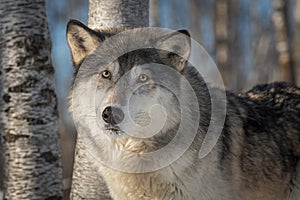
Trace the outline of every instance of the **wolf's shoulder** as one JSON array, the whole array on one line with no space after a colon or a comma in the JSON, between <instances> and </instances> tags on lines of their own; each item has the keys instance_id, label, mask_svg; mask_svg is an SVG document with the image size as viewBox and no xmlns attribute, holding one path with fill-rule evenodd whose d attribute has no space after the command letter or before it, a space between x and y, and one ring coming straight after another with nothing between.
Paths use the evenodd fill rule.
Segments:
<instances>
[{"instance_id":1,"label":"wolf's shoulder","mask_svg":"<svg viewBox=\"0 0 300 200\"><path fill-rule=\"evenodd\" d=\"M252 181L259 180L276 180L280 181L278 177L286 177L294 171L300 155L300 88L295 85L290 83L277 82L275 83L258 85L247 92L236 95L232 93L227 93L228 107L227 118L223 132L222 139L222 145L226 151L222 155L230 166L232 162L237 162L243 172L243 176Z\"/></svg>"},{"instance_id":2,"label":"wolf's shoulder","mask_svg":"<svg viewBox=\"0 0 300 200\"><path fill-rule=\"evenodd\" d=\"M248 123L252 121L256 122L256 129L259 124L261 129L268 129L277 128L278 132L282 127L282 123L285 125L295 123L297 124L296 126L300 135L300 128L298 127L298 123L300 123L300 88L295 85L296 84L281 82L274 82L274 83L258 85L254 87L250 90L244 93L239 94L236 98L239 103L240 107L245 111L245 117Z\"/></svg>"},{"instance_id":3,"label":"wolf's shoulder","mask_svg":"<svg viewBox=\"0 0 300 200\"><path fill-rule=\"evenodd\" d=\"M292 152L299 157L300 153L300 125L299 127L300 119L300 88L295 85L296 84L281 82L276 82L274 83L258 85L246 92L238 96L240 105L245 110L243 123L245 136L244 137L259 145L265 145L271 142L275 144L272 149L282 150L282 145L287 148L284 155L288 155L288 152ZM274 150L274 156L277 154ZM255 149L259 149L257 145Z\"/></svg>"}]
</instances>

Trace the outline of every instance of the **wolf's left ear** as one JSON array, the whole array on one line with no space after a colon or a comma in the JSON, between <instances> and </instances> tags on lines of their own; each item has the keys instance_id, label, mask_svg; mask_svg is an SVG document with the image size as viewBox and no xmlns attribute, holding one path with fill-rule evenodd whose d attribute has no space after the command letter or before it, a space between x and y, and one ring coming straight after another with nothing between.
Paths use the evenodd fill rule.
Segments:
<instances>
[{"instance_id":1,"label":"wolf's left ear","mask_svg":"<svg viewBox=\"0 0 300 200\"><path fill-rule=\"evenodd\" d=\"M160 58L161 56L162 61L178 70L179 71L183 71L187 64L190 55L191 49L191 40L189 32L186 30L179 30L177 31L172 33L166 36L159 40L158 45L158 51Z\"/></svg>"},{"instance_id":2,"label":"wolf's left ear","mask_svg":"<svg viewBox=\"0 0 300 200\"><path fill-rule=\"evenodd\" d=\"M71 20L68 22L67 29L67 38L68 44L70 48L74 65L75 68L77 68L84 58L99 46L102 41L106 38L99 33L89 28L80 22L76 20Z\"/></svg>"}]
</instances>

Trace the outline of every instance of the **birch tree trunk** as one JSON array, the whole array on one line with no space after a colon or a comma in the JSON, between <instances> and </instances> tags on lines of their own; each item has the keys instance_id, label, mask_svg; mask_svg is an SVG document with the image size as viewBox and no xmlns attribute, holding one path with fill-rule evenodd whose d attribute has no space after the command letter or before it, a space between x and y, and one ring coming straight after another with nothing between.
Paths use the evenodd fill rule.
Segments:
<instances>
[{"instance_id":1,"label":"birch tree trunk","mask_svg":"<svg viewBox=\"0 0 300 200\"><path fill-rule=\"evenodd\" d=\"M90 28L96 28L100 29L111 28L118 28L122 27L133 28L138 27L149 26L149 0L89 0L89 15L88 23Z\"/></svg>"},{"instance_id":2,"label":"birch tree trunk","mask_svg":"<svg viewBox=\"0 0 300 200\"><path fill-rule=\"evenodd\" d=\"M54 71L52 66L50 53L51 47L45 11L45 0L1 0L0 7L0 52L1 84L2 88L1 93L1 127L2 155L5 164L4 179L4 199L62 199L61 182L61 160L58 128L57 123L56 97L54 90Z\"/></svg>"},{"instance_id":3,"label":"birch tree trunk","mask_svg":"<svg viewBox=\"0 0 300 200\"><path fill-rule=\"evenodd\" d=\"M149 26L149 0L89 0L89 27L95 29L118 28L124 27L131 28ZM103 200L107 199L111 199L103 179L97 172L96 166L93 166L94 160L87 150L82 141L83 136L78 133L75 151L75 156L71 195L71 199L99 199Z\"/></svg>"}]
</instances>

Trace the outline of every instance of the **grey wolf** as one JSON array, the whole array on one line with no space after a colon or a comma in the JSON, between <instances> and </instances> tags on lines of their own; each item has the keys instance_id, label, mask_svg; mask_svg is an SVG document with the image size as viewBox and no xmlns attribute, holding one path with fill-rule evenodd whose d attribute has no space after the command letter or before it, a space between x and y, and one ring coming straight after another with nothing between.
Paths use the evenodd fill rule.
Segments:
<instances>
[{"instance_id":1,"label":"grey wolf","mask_svg":"<svg viewBox=\"0 0 300 200\"><path fill-rule=\"evenodd\" d=\"M162 31L158 34L146 28L130 30L92 30L78 21L73 20L68 23L67 38L73 59L76 78L72 89L70 101L74 119L80 135L87 138L87 144L95 154L95 164L104 178L113 199L118 200L163 199L192 200L207 199L250 200L295 200L300 198L300 90L295 84L277 83L258 86L243 94L237 95L226 91L226 102L227 110L223 129L217 143L206 157L199 159L199 151L207 130L211 115L211 100L207 85L193 67L187 64L191 48L190 36L186 30L170 32ZM159 155L147 157L143 156L161 150L175 138L182 121L182 114L186 117L185 123L179 143ZM154 168L161 163L174 155L188 137L193 137L183 154L165 166ZM184 80L188 81L192 88L197 101L197 106L192 105L192 96L183 85ZM194 121L198 124L194 136L190 134ZM200 119L195 118L200 113ZM215 88L215 93L220 90Z\"/></svg>"}]
</instances>

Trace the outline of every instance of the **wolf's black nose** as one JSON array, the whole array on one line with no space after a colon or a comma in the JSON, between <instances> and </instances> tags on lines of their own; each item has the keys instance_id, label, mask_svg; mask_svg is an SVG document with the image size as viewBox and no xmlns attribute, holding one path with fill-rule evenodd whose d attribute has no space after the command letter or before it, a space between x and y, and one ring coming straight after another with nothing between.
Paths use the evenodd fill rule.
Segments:
<instances>
[{"instance_id":1,"label":"wolf's black nose","mask_svg":"<svg viewBox=\"0 0 300 200\"><path fill-rule=\"evenodd\" d=\"M105 122L110 124L115 125L121 123L124 118L124 112L119 108L117 107L113 107L109 106L107 107L106 107L102 113L102 117Z\"/></svg>"}]
</instances>

